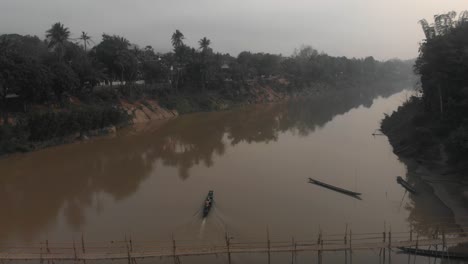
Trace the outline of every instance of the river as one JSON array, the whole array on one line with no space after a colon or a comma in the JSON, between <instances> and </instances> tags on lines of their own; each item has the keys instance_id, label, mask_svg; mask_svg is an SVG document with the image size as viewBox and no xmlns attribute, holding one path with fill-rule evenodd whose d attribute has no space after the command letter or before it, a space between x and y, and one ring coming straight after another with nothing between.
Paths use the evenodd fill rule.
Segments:
<instances>
[{"instance_id":1,"label":"river","mask_svg":"<svg viewBox=\"0 0 468 264\"><path fill-rule=\"evenodd\" d=\"M131 236L134 241L158 240L207 241L223 239L226 230L234 241L251 240L265 240L267 229L272 240L316 240L320 229L325 234L344 234L347 225L355 234L393 230L407 231L412 226L424 233L428 224L438 223L444 217L444 223L455 226L451 212L429 191L418 198L407 193L396 181L396 175L406 176L405 164L398 160L385 136L373 135L385 113L390 113L403 103L411 92L405 91L386 96L351 94L325 96L315 99L244 107L222 112L189 114L172 120L158 121L121 130L114 135L12 156L0 160L0 207L3 213L0 219L0 239L2 243L17 244L39 241L70 241L84 236L87 241L109 241ZM362 200L357 199L307 183L309 177L362 193ZM205 222L201 218L201 206L209 190L214 190L215 205ZM256 263L266 260L265 255L233 255L233 263ZM187 263L227 263L225 257L186 257ZM377 263L378 252L356 253L354 263ZM298 263L309 263L317 257L312 253L304 253L298 257ZM291 262L289 255L276 254L271 263ZM345 260L341 253L324 254L330 260ZM394 264L400 259L408 260L406 256L394 255ZM427 263L427 258L420 257L416 263ZM420 190L424 193L425 187L421 182ZM170 260L158 260L165 264Z\"/></svg>"}]
</instances>

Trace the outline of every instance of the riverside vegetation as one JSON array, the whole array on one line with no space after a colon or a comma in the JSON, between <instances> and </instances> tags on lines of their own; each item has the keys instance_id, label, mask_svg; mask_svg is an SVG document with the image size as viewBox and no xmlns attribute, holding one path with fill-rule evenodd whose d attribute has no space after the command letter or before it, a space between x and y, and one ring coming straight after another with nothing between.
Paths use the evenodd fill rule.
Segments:
<instances>
[{"instance_id":1,"label":"riverside vegetation","mask_svg":"<svg viewBox=\"0 0 468 264\"><path fill-rule=\"evenodd\" d=\"M419 95L411 98L393 114L385 118L382 123L382 131L388 135L396 153L404 157L416 158L425 161L447 161L450 166L455 167L455 171L466 172L468 168L467 160L468 154L468 49L468 11L463 11L457 18L455 11L435 16L435 22L431 25L425 20L420 21L426 37L425 41L421 43L419 56L416 61L414 68L416 73L420 75L421 81L421 88Z\"/></svg>"},{"instance_id":2,"label":"riverside vegetation","mask_svg":"<svg viewBox=\"0 0 468 264\"><path fill-rule=\"evenodd\" d=\"M110 130L132 123L138 110L142 108L153 110L157 108L167 110L172 114L220 110L241 104L274 101L296 96L304 96L352 90L358 93L379 89L389 83L397 84L401 81L412 81L411 66L413 62L394 59L386 61L377 61L372 56L361 59L331 56L321 53L309 46L303 46L290 56L263 53L241 52L237 57L213 51L210 47L211 41L204 36L199 42L199 47L190 47L184 43L185 36L177 29L171 37L173 51L166 53L158 53L150 46L141 48L121 36L104 34L98 44L84 31L75 39L71 38L70 30L61 23L55 23L46 33L44 41L36 36L9 34L0 36L0 155L15 152L32 150L40 147L86 137L90 134L106 133Z\"/></svg>"}]
</instances>

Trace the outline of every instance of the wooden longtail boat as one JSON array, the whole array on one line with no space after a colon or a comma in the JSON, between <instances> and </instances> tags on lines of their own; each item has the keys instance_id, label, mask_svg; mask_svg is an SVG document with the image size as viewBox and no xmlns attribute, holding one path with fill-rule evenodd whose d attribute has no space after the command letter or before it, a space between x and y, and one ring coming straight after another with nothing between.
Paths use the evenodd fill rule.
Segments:
<instances>
[{"instance_id":1,"label":"wooden longtail boat","mask_svg":"<svg viewBox=\"0 0 468 264\"><path fill-rule=\"evenodd\" d=\"M326 188L339 192L352 196L358 196L362 194L360 193L351 191L341 188L331 185L324 183L320 181L309 178L309 182Z\"/></svg>"},{"instance_id":2,"label":"wooden longtail boat","mask_svg":"<svg viewBox=\"0 0 468 264\"><path fill-rule=\"evenodd\" d=\"M203 214L203 218L207 217L213 204L214 200L214 192L211 190L210 190L206 198L204 203Z\"/></svg>"},{"instance_id":3,"label":"wooden longtail boat","mask_svg":"<svg viewBox=\"0 0 468 264\"><path fill-rule=\"evenodd\" d=\"M439 258L460 259L468 259L468 255L467 253L455 252L439 251L433 250L420 249L405 247L398 247L398 249L405 253L410 254L424 256L434 257Z\"/></svg>"},{"instance_id":4,"label":"wooden longtail boat","mask_svg":"<svg viewBox=\"0 0 468 264\"><path fill-rule=\"evenodd\" d=\"M397 182L401 185L407 190L413 194L417 194L416 190L406 181L400 176L397 177Z\"/></svg>"}]
</instances>

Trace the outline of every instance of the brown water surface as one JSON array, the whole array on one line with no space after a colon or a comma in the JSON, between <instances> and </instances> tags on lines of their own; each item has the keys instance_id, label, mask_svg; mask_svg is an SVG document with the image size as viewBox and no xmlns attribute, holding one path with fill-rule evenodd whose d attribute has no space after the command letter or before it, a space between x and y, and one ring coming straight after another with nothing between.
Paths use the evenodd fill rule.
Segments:
<instances>
[{"instance_id":1,"label":"brown water surface","mask_svg":"<svg viewBox=\"0 0 468 264\"><path fill-rule=\"evenodd\" d=\"M285 103L249 106L223 112L191 114L172 120L162 121L122 130L116 135L9 157L0 161L0 238L1 242L20 243L35 241L70 241L84 234L88 241L109 241L131 235L134 240L169 240L173 234L178 239L211 241L223 237L225 229L236 239L264 239L267 225L272 239L316 239L319 228L325 233L344 233L346 224L356 233L381 232L385 224L395 230L407 230L411 224L419 224L422 231L425 224L437 222L438 217L447 216L450 222L451 213L436 199L429 195L424 203L418 202L396 183L396 175L406 175L406 168L393 153L386 136L372 136L384 114L395 110L409 96L406 91L386 97L345 94ZM308 176L364 194L360 200L307 183ZM209 190L214 190L215 205L206 221L202 221L200 209Z\"/></svg>"}]
</instances>

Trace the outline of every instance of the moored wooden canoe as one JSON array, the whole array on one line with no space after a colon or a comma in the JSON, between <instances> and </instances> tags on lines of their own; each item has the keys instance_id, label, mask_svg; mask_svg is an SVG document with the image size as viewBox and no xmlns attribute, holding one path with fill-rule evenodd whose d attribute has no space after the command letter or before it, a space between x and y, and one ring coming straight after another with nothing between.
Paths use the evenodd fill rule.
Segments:
<instances>
[{"instance_id":1,"label":"moored wooden canoe","mask_svg":"<svg viewBox=\"0 0 468 264\"><path fill-rule=\"evenodd\" d=\"M309 178L309 182L326 188L339 192L349 195L354 196L358 196L362 194L360 193L351 191L338 187L326 183L320 182L322 181L315 180L311 178Z\"/></svg>"}]
</instances>

